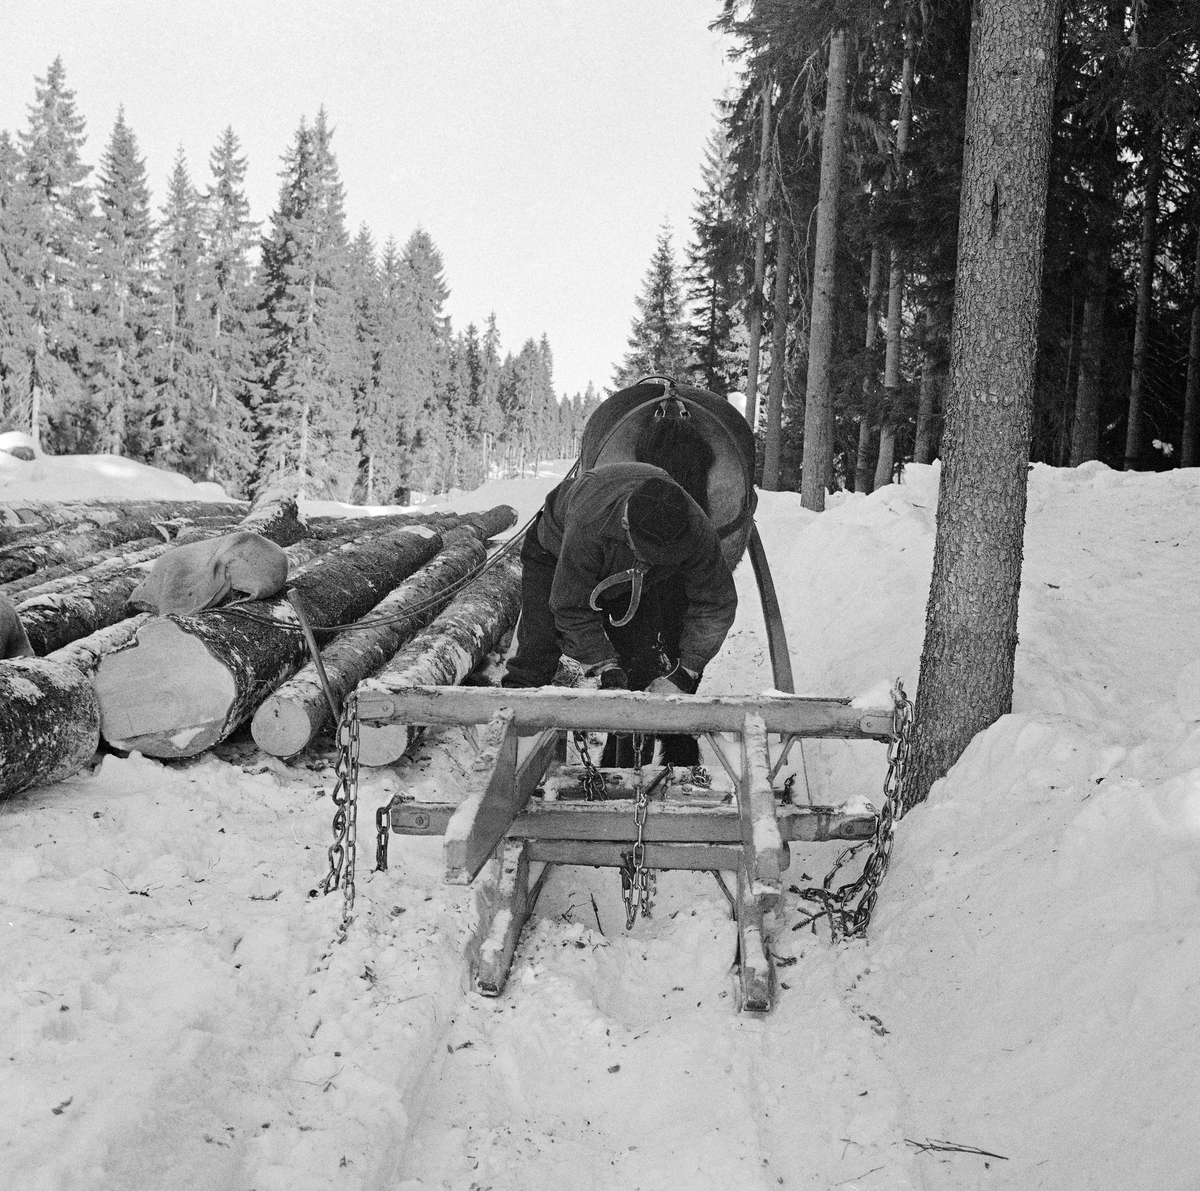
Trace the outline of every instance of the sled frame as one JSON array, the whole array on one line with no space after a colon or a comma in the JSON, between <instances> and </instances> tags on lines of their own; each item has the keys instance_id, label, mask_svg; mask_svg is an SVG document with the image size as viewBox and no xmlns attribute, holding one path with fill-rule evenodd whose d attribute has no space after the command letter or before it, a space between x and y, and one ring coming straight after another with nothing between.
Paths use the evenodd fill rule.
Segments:
<instances>
[{"instance_id":1,"label":"sled frame","mask_svg":"<svg viewBox=\"0 0 1200 1191\"><path fill-rule=\"evenodd\" d=\"M398 795L386 809L390 831L401 834L442 835L446 883L477 885L478 923L466 950L473 987L482 995L497 996L504 988L522 928L529 917L548 866L558 863L619 868L635 837L631 770L600 769L616 798L586 803L559 790L555 800L533 798L556 764L562 733L573 730L652 734L723 734L722 757L736 779L730 802L708 796L668 797L669 783L651 801L645 822L647 867L735 873L741 1010L762 1013L770 1009L775 985L768 924L780 900L791 841L862 840L874 834L876 817L871 806L786 806L773 788L768 734L779 736L781 750L795 737L891 740L894 716L888 711L854 709L847 700L793 696L715 697L559 688L511 689L452 687L385 688L368 683L358 689L359 719L419 725L486 725L461 804L417 803ZM537 737L519 759L519 738ZM654 767L646 766L644 780L655 779Z\"/></svg>"}]
</instances>

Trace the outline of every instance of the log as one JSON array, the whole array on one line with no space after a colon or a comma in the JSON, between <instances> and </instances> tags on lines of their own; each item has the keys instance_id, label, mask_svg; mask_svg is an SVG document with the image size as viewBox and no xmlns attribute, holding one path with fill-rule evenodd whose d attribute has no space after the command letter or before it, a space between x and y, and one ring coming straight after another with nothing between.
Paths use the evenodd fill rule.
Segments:
<instances>
[{"instance_id":1,"label":"log","mask_svg":"<svg viewBox=\"0 0 1200 1191\"><path fill-rule=\"evenodd\" d=\"M87 674L65 662L41 658L24 658L0 661L0 797L7 797L29 787L58 781L78 771L92 758L99 744L99 706Z\"/></svg>"},{"instance_id":2,"label":"log","mask_svg":"<svg viewBox=\"0 0 1200 1191\"><path fill-rule=\"evenodd\" d=\"M47 660L69 664L89 677L95 674L103 657L130 645L140 629L151 617L150 613L139 614L106 627L70 643L48 655Z\"/></svg>"},{"instance_id":3,"label":"log","mask_svg":"<svg viewBox=\"0 0 1200 1191\"><path fill-rule=\"evenodd\" d=\"M65 503L50 501L8 501L0 507L0 545L25 539L29 534L89 522L93 525L100 526L128 518L139 518L152 521L169 521L173 519L192 519L222 516L240 520L251 508L246 502L166 501L79 502Z\"/></svg>"},{"instance_id":4,"label":"log","mask_svg":"<svg viewBox=\"0 0 1200 1191\"><path fill-rule=\"evenodd\" d=\"M68 531L52 530L33 535L19 543L0 548L0 582L8 583L49 567L84 558L109 547L123 545L134 540L157 536L162 540L169 540L167 532L159 533L154 522L144 519L125 519L103 526Z\"/></svg>"},{"instance_id":5,"label":"log","mask_svg":"<svg viewBox=\"0 0 1200 1191\"><path fill-rule=\"evenodd\" d=\"M65 589L87 581L99 567L107 568L100 574L107 574L155 557L167 549L172 544L157 535L138 539L101 550L91 555L43 569L0 586L0 593L14 598L19 594L26 598Z\"/></svg>"},{"instance_id":6,"label":"log","mask_svg":"<svg viewBox=\"0 0 1200 1191\"><path fill-rule=\"evenodd\" d=\"M317 538L357 536L363 532L385 528L397 528L417 524L431 525L442 531L464 526L475 528L483 540L494 538L517 523L517 513L511 506L501 505L485 511L463 514L439 512L393 514L355 518L349 517L313 517L308 520L309 535Z\"/></svg>"},{"instance_id":7,"label":"log","mask_svg":"<svg viewBox=\"0 0 1200 1191\"><path fill-rule=\"evenodd\" d=\"M236 527L240 530L255 532L282 546L289 546L310 535L306 521L299 512L295 496L276 492L268 492L257 499L250 511Z\"/></svg>"},{"instance_id":8,"label":"log","mask_svg":"<svg viewBox=\"0 0 1200 1191\"><path fill-rule=\"evenodd\" d=\"M436 615L453 596L444 593L449 586L461 581L484 562L487 552L474 534L465 529L450 530L441 553L393 591L371 613L362 627L344 632L320 652L330 685L339 703L363 679L386 664L395 653ZM254 715L251 730L258 746L274 756L289 757L301 751L332 717L314 664L310 663L265 700ZM396 616L409 612L408 619L382 624L373 624L378 618Z\"/></svg>"},{"instance_id":9,"label":"log","mask_svg":"<svg viewBox=\"0 0 1200 1191\"><path fill-rule=\"evenodd\" d=\"M132 647L103 657L94 680L100 702L102 735L111 745L157 757L193 756L221 740L251 716L263 699L300 669L309 656L293 608L284 596L272 600L210 610L194 616L153 617L142 626ZM314 628L351 623L361 617L396 585L430 559L441 548L441 536L428 527L415 526L328 552L292 581Z\"/></svg>"},{"instance_id":10,"label":"log","mask_svg":"<svg viewBox=\"0 0 1200 1191\"><path fill-rule=\"evenodd\" d=\"M520 609L520 561L515 551L500 558L498 562L457 596L431 624L417 634L376 678L368 680L363 690L380 691L427 685L452 685L461 682L486 656L515 623ZM379 724L363 721L360 727L360 762L371 767L393 763L404 753L408 743L407 725L396 722Z\"/></svg>"}]
</instances>

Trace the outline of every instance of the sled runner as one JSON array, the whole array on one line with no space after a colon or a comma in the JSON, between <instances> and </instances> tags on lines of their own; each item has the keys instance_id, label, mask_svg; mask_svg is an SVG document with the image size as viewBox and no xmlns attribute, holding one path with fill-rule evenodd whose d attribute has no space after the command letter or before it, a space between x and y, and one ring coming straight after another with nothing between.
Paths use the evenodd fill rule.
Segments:
<instances>
[{"instance_id":1,"label":"sled runner","mask_svg":"<svg viewBox=\"0 0 1200 1191\"><path fill-rule=\"evenodd\" d=\"M634 445L651 418L689 418L711 446L715 461L708 474L708 510L731 570L749 548L766 622L776 693L733 697L549 687L529 689L395 685L368 679L346 703L340 728L339 815L352 800L359 723L461 727L478 750L461 803L417 803L400 794L377 813L378 868L386 868L388 834L444 835L445 881L462 885L479 881L479 924L466 952L475 989L492 997L503 990L518 941L545 877L554 863L619 868L628 926L651 910L656 872L674 869L713 871L731 900L738 926L741 1009L762 1012L770 1008L775 979L764 919L780 902L791 842L846 841L872 850L861 876L843 885L802 891L800 895L821 905L835 935L862 933L890 855L893 821L902 811L902 775L912 709L898 683L892 709L863 710L846 700L796 697L782 620L764 551L755 528L754 440L737 409L715 394L652 376L610 397L590 419L581 442L580 468L633 460ZM775 785L794 740L815 737L888 741L888 773L880 811L868 804L816 806ZM705 737L733 789L719 794L694 771L639 763L632 769L603 768L593 763L588 732L633 734L633 757L644 758L640 737L677 734ZM338 886L344 848L353 854L353 807L332 850L327 891ZM563 764L563 735L571 733L580 764ZM352 874L347 887L347 915L353 903ZM723 873L734 876L735 893L726 888Z\"/></svg>"}]
</instances>

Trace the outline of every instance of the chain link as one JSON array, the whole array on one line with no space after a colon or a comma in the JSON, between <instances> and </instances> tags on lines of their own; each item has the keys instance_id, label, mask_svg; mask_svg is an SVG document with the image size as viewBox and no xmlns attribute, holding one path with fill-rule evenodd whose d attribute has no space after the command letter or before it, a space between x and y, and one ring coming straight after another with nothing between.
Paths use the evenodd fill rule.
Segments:
<instances>
[{"instance_id":1,"label":"chain link","mask_svg":"<svg viewBox=\"0 0 1200 1191\"><path fill-rule=\"evenodd\" d=\"M604 776L594 763L591 757L588 736L585 731L574 731L573 740L584 768L584 774L582 784L583 794L586 801L601 800L605 798L607 788Z\"/></svg>"},{"instance_id":2,"label":"chain link","mask_svg":"<svg viewBox=\"0 0 1200 1191\"><path fill-rule=\"evenodd\" d=\"M336 781L332 796L335 807L332 825L333 841L328 851L329 869L320 887L326 895L341 887L343 891L343 913L337 941L344 941L347 935L355 898L356 837L359 773L359 723L356 694L351 693L344 703L338 729L338 743L335 767Z\"/></svg>"},{"instance_id":3,"label":"chain link","mask_svg":"<svg viewBox=\"0 0 1200 1191\"><path fill-rule=\"evenodd\" d=\"M636 732L633 736L635 768L635 823L637 835L632 851L624 854L621 869L622 894L626 911L626 928L631 930L639 913L646 919L650 917L656 886L656 875L645 867L645 846L643 838L649 802L649 788L644 779L642 756L644 735Z\"/></svg>"},{"instance_id":4,"label":"chain link","mask_svg":"<svg viewBox=\"0 0 1200 1191\"><path fill-rule=\"evenodd\" d=\"M888 766L883 788L883 800L872 839L844 849L820 886L797 890L801 899L819 904L822 908L814 912L808 921L812 922L824 916L829 917L832 939L860 937L865 934L877 899L879 886L888 869L894 840L894 825L913 804L904 789L912 739L913 707L899 678L892 693L894 707L893 733L888 745ZM868 844L871 849L859 877L834 889L830 888L833 880L841 868Z\"/></svg>"}]
</instances>

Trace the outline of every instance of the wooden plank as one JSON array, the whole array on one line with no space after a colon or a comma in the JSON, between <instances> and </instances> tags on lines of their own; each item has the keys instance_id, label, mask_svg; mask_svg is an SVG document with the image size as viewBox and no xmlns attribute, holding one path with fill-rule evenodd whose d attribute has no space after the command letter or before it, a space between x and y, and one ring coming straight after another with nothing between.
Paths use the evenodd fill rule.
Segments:
<instances>
[{"instance_id":1,"label":"wooden plank","mask_svg":"<svg viewBox=\"0 0 1200 1191\"><path fill-rule=\"evenodd\" d=\"M523 841L507 841L499 847L496 867L495 890L476 900L481 909L477 939L468 941L467 948L472 984L480 994L490 997L500 996L506 983L520 936L532 909L530 892L528 847Z\"/></svg>"},{"instance_id":2,"label":"wooden plank","mask_svg":"<svg viewBox=\"0 0 1200 1191\"><path fill-rule=\"evenodd\" d=\"M473 880L507 832L517 811L516 774L517 737L513 713L502 707L489 721L481 751L475 760L468 776L467 794L447 825L444 839L445 881L452 884L467 884Z\"/></svg>"},{"instance_id":3,"label":"wooden plank","mask_svg":"<svg viewBox=\"0 0 1200 1191\"><path fill-rule=\"evenodd\" d=\"M764 909L763 900L755 894L755 886L746 865L738 867L737 900L737 918L739 953L739 981L740 1009L744 1012L765 1013L771 1008L774 980L774 971L763 923Z\"/></svg>"},{"instance_id":4,"label":"wooden plank","mask_svg":"<svg viewBox=\"0 0 1200 1191\"><path fill-rule=\"evenodd\" d=\"M738 809L749 877L757 897L765 896L777 900L782 892L782 874L786 867L782 838L776 818L775 796L770 783L770 765L767 744L767 729L762 717L752 713L745 716L742 733L742 773L738 796Z\"/></svg>"},{"instance_id":5,"label":"wooden plank","mask_svg":"<svg viewBox=\"0 0 1200 1191\"><path fill-rule=\"evenodd\" d=\"M558 747L560 732L555 729L546 729L537 739L527 755L521 759L516 772L516 800L515 809L519 811L524 808L532 795L544 779L548 769L555 759Z\"/></svg>"},{"instance_id":6,"label":"wooden plank","mask_svg":"<svg viewBox=\"0 0 1200 1191\"><path fill-rule=\"evenodd\" d=\"M388 687L377 677L359 685L358 711L362 720L431 725L485 723L503 706L513 709L518 732L528 736L550 727L602 731L672 733L741 732L746 714L761 715L768 732L802 736L883 739L891 738L892 713L852 708L846 699L800 697L793 695L736 697L718 696L662 695L637 692L550 687L526 689L447 686Z\"/></svg>"},{"instance_id":7,"label":"wooden plank","mask_svg":"<svg viewBox=\"0 0 1200 1191\"><path fill-rule=\"evenodd\" d=\"M558 803L535 800L513 819L507 838L633 841L633 800ZM644 838L658 842L742 843L741 819L736 808L726 805L699 807L667 801L649 803ZM779 807L777 821L783 842L819 842L870 839L875 827L875 814L869 807L807 806ZM391 830L399 834L428 836L444 834L457 806L453 803L397 803L390 807Z\"/></svg>"},{"instance_id":8,"label":"wooden plank","mask_svg":"<svg viewBox=\"0 0 1200 1191\"><path fill-rule=\"evenodd\" d=\"M736 844L650 843L645 845L645 862L648 868L659 870L737 871L741 866L742 847ZM597 840L529 839L529 860L571 865L620 868L632 844Z\"/></svg>"}]
</instances>

